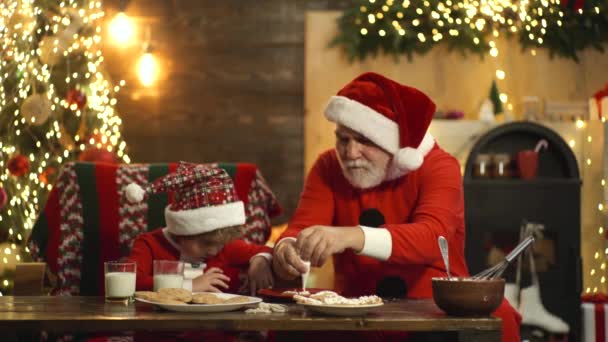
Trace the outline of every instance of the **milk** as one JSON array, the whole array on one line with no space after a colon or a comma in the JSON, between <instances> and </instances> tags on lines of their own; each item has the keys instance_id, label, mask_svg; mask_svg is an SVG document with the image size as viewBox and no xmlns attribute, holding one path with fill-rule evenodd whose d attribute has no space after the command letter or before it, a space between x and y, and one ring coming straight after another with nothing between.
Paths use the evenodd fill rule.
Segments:
<instances>
[{"instance_id":1,"label":"milk","mask_svg":"<svg viewBox=\"0 0 608 342\"><path fill-rule=\"evenodd\" d=\"M183 288L183 281L184 277L180 274L157 274L159 275L154 275L153 279L154 285L154 291L157 291L162 288Z\"/></svg>"},{"instance_id":2,"label":"milk","mask_svg":"<svg viewBox=\"0 0 608 342\"><path fill-rule=\"evenodd\" d=\"M136 274L132 272L109 272L105 274L105 290L106 298L115 299L125 299L133 296L135 292L136 284Z\"/></svg>"}]
</instances>

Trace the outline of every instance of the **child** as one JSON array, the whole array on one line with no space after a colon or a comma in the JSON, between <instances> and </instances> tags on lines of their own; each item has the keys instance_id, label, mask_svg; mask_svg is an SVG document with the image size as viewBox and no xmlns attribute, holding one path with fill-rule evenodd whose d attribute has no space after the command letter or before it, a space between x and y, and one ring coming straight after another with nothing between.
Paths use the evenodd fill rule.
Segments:
<instances>
[{"instance_id":1,"label":"child","mask_svg":"<svg viewBox=\"0 0 608 342\"><path fill-rule=\"evenodd\" d=\"M194 292L236 292L241 287L247 285L250 293L254 296L258 289L273 286L273 279L270 262L272 250L268 247L248 243L242 240L234 240L243 234L239 226L245 223L244 203L238 200L232 180L224 170L218 167L185 163L180 163L175 173L167 175L142 188L136 184L130 184L126 190L127 199L132 202L139 202L143 200L146 193L166 192L174 191L175 201L164 210L167 227L141 234L136 238L129 258L137 262L137 290L151 290L153 286L153 260L182 260L195 265L205 263L207 268L204 273L199 269L190 270L184 282L183 287ZM238 272L248 266L248 277L244 280L249 284L239 284Z\"/></svg>"}]
</instances>

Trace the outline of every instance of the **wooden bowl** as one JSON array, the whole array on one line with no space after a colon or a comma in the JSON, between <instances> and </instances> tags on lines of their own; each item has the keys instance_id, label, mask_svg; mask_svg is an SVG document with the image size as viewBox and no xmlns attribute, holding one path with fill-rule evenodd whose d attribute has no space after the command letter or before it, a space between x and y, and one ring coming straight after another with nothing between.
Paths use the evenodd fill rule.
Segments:
<instances>
[{"instance_id":1,"label":"wooden bowl","mask_svg":"<svg viewBox=\"0 0 608 342\"><path fill-rule=\"evenodd\" d=\"M449 281L447 278L432 278L433 298L437 306L449 315L456 316L488 316L496 310L503 300L505 283L504 279L484 280L474 280L470 278L463 277L457 278L452 277Z\"/></svg>"}]
</instances>

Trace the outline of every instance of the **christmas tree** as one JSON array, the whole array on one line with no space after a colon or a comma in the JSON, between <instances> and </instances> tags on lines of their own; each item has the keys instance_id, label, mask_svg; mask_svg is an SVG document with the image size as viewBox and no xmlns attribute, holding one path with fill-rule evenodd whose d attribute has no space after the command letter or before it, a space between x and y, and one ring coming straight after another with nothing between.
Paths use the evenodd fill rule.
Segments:
<instances>
[{"instance_id":1,"label":"christmas tree","mask_svg":"<svg viewBox=\"0 0 608 342\"><path fill-rule=\"evenodd\" d=\"M502 113L503 113L503 109L502 102L500 98L500 93L498 89L498 87L495 80L493 80L492 83L490 91L489 97L492 102L494 110L494 114L496 115Z\"/></svg>"},{"instance_id":2,"label":"christmas tree","mask_svg":"<svg viewBox=\"0 0 608 342\"><path fill-rule=\"evenodd\" d=\"M0 289L3 294L10 291L15 263L27 258L26 238L63 163L75 160L87 161L130 162L120 132L121 121L114 109L116 102L114 95L120 88L113 85L103 70L104 58L100 49L101 24L104 14L99 1L77 0L17 0L0 2L0 40L2 44L0 51Z\"/></svg>"}]
</instances>

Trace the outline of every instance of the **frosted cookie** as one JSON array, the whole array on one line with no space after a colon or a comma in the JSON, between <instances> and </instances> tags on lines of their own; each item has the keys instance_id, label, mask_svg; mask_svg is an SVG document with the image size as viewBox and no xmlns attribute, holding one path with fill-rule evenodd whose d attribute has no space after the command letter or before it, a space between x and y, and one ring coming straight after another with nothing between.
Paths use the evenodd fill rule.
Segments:
<instances>
[{"instance_id":1,"label":"frosted cookie","mask_svg":"<svg viewBox=\"0 0 608 342\"><path fill-rule=\"evenodd\" d=\"M324 303L321 301L308 297L298 295L294 295L293 299L298 303L301 304L306 304L321 305Z\"/></svg>"},{"instance_id":2,"label":"frosted cookie","mask_svg":"<svg viewBox=\"0 0 608 342\"><path fill-rule=\"evenodd\" d=\"M288 290L281 293L284 295L294 295L309 296L310 294L310 292L308 291L296 291Z\"/></svg>"},{"instance_id":3,"label":"frosted cookie","mask_svg":"<svg viewBox=\"0 0 608 342\"><path fill-rule=\"evenodd\" d=\"M192 301L192 294L190 291L180 288L161 288L158 292L159 296L162 297L183 302L188 303Z\"/></svg>"},{"instance_id":4,"label":"frosted cookie","mask_svg":"<svg viewBox=\"0 0 608 342\"><path fill-rule=\"evenodd\" d=\"M224 300L220 298L213 294L204 293L200 293L192 296L192 303L197 304L221 304L225 302Z\"/></svg>"},{"instance_id":5,"label":"frosted cookie","mask_svg":"<svg viewBox=\"0 0 608 342\"><path fill-rule=\"evenodd\" d=\"M310 298L318 300L322 302L325 302L326 299L331 298L340 297L336 292L330 291L323 291L319 292L310 296Z\"/></svg>"},{"instance_id":6,"label":"frosted cookie","mask_svg":"<svg viewBox=\"0 0 608 342\"><path fill-rule=\"evenodd\" d=\"M257 304L259 305L255 308L247 309L244 313L251 314L264 314L279 313L283 313L287 311L287 309L285 306L278 304L271 304L262 302L262 303Z\"/></svg>"}]
</instances>

